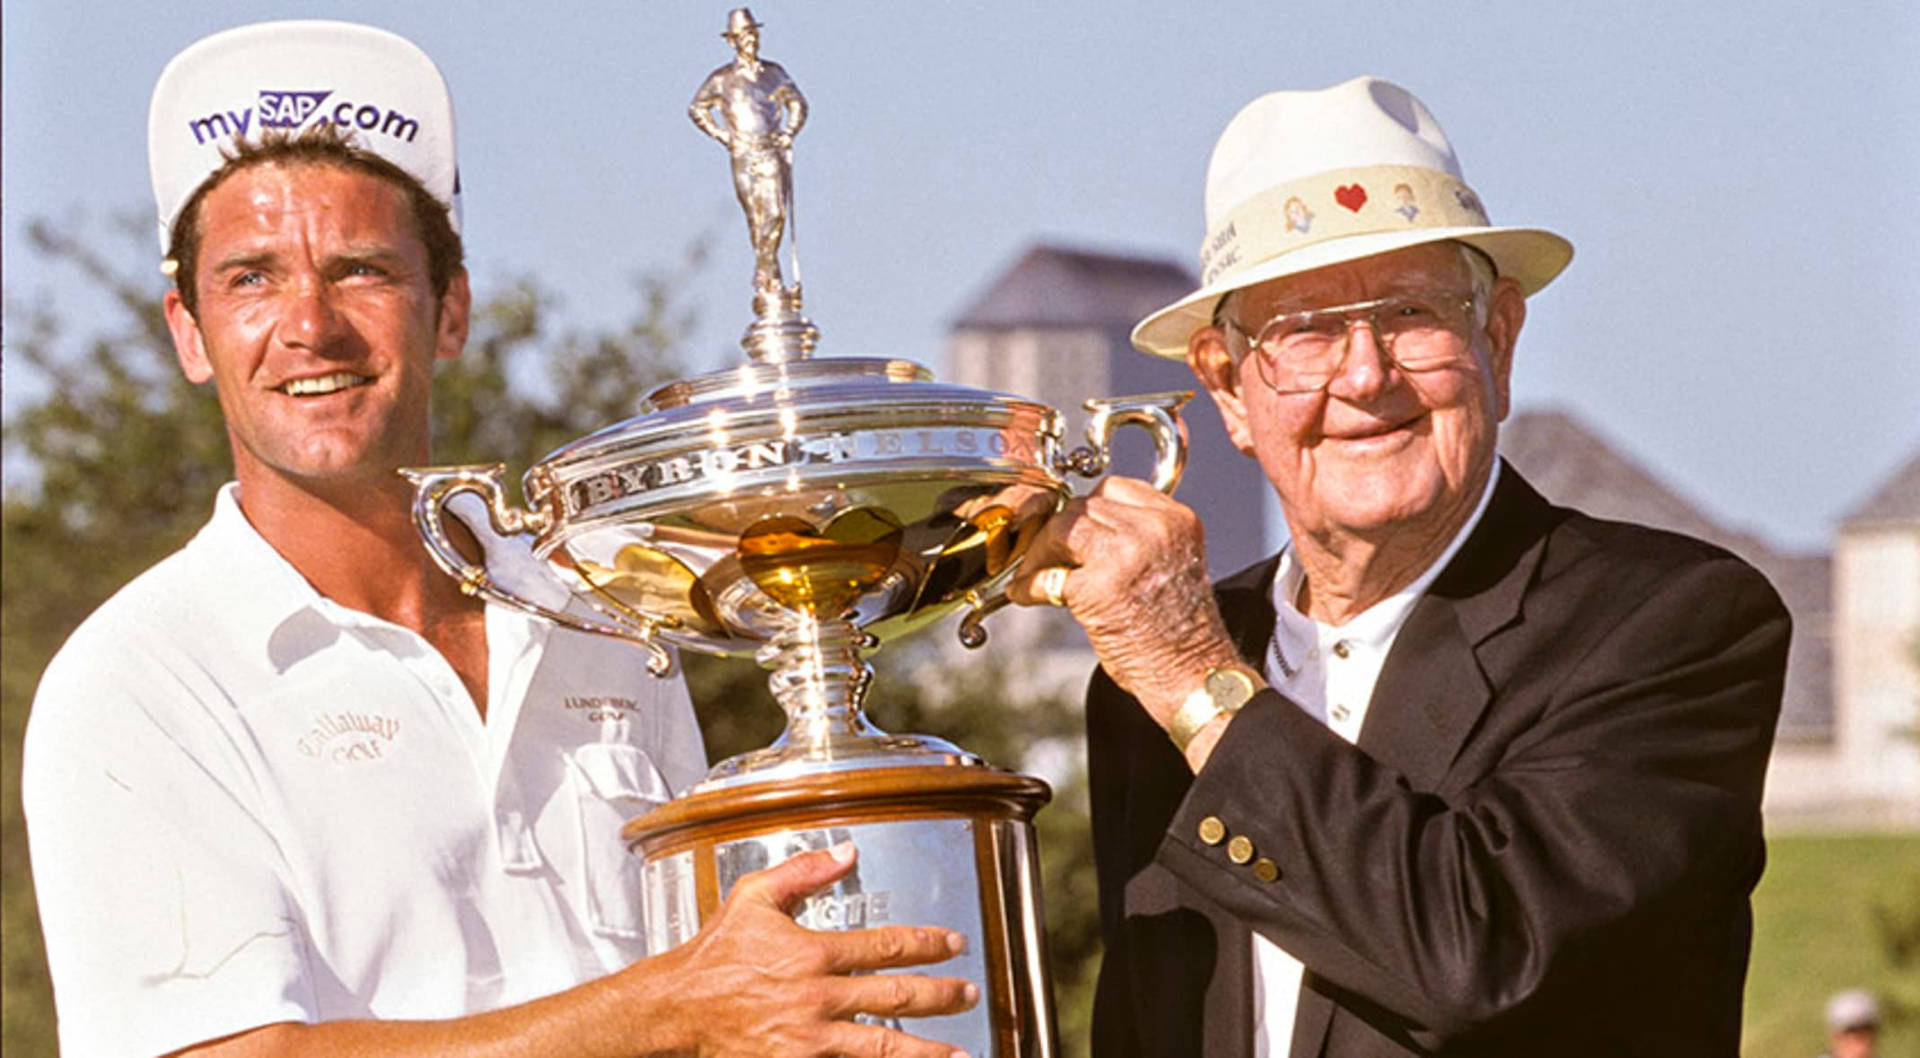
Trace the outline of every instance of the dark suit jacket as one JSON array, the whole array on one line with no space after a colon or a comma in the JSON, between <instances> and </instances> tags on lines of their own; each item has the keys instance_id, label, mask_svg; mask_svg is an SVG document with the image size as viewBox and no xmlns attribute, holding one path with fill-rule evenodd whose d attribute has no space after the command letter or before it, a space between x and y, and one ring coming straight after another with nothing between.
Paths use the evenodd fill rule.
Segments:
<instances>
[{"instance_id":1,"label":"dark suit jacket","mask_svg":"<svg viewBox=\"0 0 1920 1058\"><path fill-rule=\"evenodd\" d=\"M1790 619L1764 577L1726 552L1686 537L1589 517L1548 503L1507 466L1483 521L1406 619L1380 675L1357 745L1350 745L1275 692L1264 691L1236 716L1198 777L1139 705L1097 672L1087 702L1093 822L1106 950L1094 1011L1095 1056L1251 1055L1251 931L1260 931L1307 967L1291 1049L1293 1057L1403 1055L1736 1056L1751 922L1747 899L1763 868L1760 795L1783 685ZM1258 667L1273 626L1273 559L1218 584L1217 598L1246 658ZM1270 882L1199 836L1203 819L1216 819L1279 869Z\"/></svg>"}]
</instances>

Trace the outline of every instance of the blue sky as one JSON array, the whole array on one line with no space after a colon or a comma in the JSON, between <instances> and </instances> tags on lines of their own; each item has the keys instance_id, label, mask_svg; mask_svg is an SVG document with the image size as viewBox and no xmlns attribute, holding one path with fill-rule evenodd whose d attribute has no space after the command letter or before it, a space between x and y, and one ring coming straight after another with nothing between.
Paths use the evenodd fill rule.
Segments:
<instances>
[{"instance_id":1,"label":"blue sky","mask_svg":"<svg viewBox=\"0 0 1920 1058\"><path fill-rule=\"evenodd\" d=\"M1439 116L1496 223L1539 224L1566 234L1578 249L1571 270L1533 301L1514 380L1519 405L1566 407L1716 516L1793 548L1823 548L1835 522L1920 445L1920 8L1910 3L1340 3L845 3L762 0L763 53L786 66L814 106L796 151L796 210L809 307L829 353L903 356L939 366L944 328L991 276L1037 239L1192 262L1202 233L1201 192L1211 142L1238 106L1268 89L1321 87L1366 72L1405 83ZM440 63L456 95L470 260L481 293L526 274L562 295L562 314L583 326L624 319L639 271L673 267L690 241L713 232L713 259L685 285L705 321L696 343L700 368L735 362L751 264L721 149L690 126L684 107L706 72L729 57L719 32L730 4L669 0L513 6L418 0L409 3L20 1L2 7L4 192L0 205L7 295L70 302L75 278L39 266L20 234L31 216L104 218L149 207L143 138L148 92L166 59L196 38L229 25L272 17L336 17L379 24L417 41Z\"/></svg>"}]
</instances>

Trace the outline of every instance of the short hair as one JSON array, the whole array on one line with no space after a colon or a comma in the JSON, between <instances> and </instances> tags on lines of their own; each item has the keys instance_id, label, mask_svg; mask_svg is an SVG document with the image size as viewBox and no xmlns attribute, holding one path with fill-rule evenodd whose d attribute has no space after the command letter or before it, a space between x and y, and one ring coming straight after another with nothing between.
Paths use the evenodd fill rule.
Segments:
<instances>
[{"instance_id":1,"label":"short hair","mask_svg":"<svg viewBox=\"0 0 1920 1058\"><path fill-rule=\"evenodd\" d=\"M396 186L406 195L417 233L426 249L429 281L436 299L444 296L454 276L464 267L464 244L452 224L450 207L436 198L417 178L381 155L353 144L352 132L328 121L294 132L270 128L256 141L236 137L232 147L221 149L225 162L195 189L178 213L170 232L167 259L182 302L190 313L197 312L196 268L200 246L200 210L207 195L235 173L258 166L279 163L335 166L365 173Z\"/></svg>"},{"instance_id":2,"label":"short hair","mask_svg":"<svg viewBox=\"0 0 1920 1058\"><path fill-rule=\"evenodd\" d=\"M1471 290L1475 309L1476 325L1485 326L1487 314L1490 310L1490 293L1498 275L1497 268L1490 255L1465 241L1453 241L1460 249L1471 277Z\"/></svg>"}]
</instances>

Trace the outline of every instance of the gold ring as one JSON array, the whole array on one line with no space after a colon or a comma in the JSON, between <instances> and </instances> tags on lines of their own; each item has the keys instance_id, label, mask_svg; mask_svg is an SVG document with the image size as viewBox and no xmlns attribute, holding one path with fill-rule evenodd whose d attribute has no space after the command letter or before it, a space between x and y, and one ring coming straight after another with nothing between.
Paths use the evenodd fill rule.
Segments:
<instances>
[{"instance_id":1,"label":"gold ring","mask_svg":"<svg viewBox=\"0 0 1920 1058\"><path fill-rule=\"evenodd\" d=\"M1068 605L1064 597L1064 590L1069 571L1067 567L1055 566L1043 570L1036 579L1036 584L1041 594L1050 605L1063 608Z\"/></svg>"}]
</instances>

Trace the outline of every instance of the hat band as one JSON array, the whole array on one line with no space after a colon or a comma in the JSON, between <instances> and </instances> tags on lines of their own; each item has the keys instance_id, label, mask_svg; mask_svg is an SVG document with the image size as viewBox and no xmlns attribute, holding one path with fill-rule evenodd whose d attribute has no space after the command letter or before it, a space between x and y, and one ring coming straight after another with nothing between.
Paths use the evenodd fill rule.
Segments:
<instances>
[{"instance_id":1,"label":"hat band","mask_svg":"<svg viewBox=\"0 0 1920 1058\"><path fill-rule=\"evenodd\" d=\"M1212 285L1221 277L1313 244L1343 237L1427 228L1486 227L1489 221L1477 195L1461 181L1443 171L1415 166L1373 166L1332 170L1268 188L1237 206L1208 233L1200 254L1203 287Z\"/></svg>"}]
</instances>

